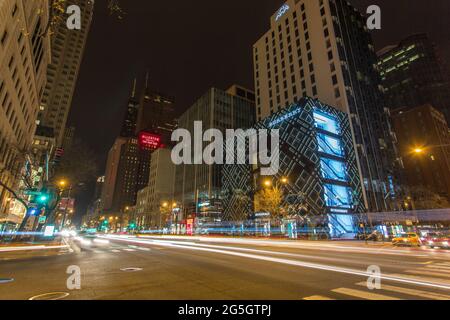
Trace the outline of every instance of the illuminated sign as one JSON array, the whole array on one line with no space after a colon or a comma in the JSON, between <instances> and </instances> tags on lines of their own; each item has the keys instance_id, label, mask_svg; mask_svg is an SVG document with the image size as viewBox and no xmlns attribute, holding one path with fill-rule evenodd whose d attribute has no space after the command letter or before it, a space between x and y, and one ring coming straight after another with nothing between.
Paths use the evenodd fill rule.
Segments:
<instances>
[{"instance_id":1,"label":"illuminated sign","mask_svg":"<svg viewBox=\"0 0 450 320\"><path fill-rule=\"evenodd\" d=\"M46 226L44 230L44 237L53 237L55 229L55 226Z\"/></svg>"},{"instance_id":2,"label":"illuminated sign","mask_svg":"<svg viewBox=\"0 0 450 320\"><path fill-rule=\"evenodd\" d=\"M287 10L288 12L290 8L288 4L284 4L278 11L275 18L275 21L278 21L282 16L286 14Z\"/></svg>"},{"instance_id":3,"label":"illuminated sign","mask_svg":"<svg viewBox=\"0 0 450 320\"><path fill-rule=\"evenodd\" d=\"M283 115L270 123L269 126L270 127L272 127L285 121L290 118L291 118L296 115L299 114L302 110L303 109L299 108L288 113Z\"/></svg>"},{"instance_id":4,"label":"illuminated sign","mask_svg":"<svg viewBox=\"0 0 450 320\"><path fill-rule=\"evenodd\" d=\"M146 132L141 132L139 135L139 145L141 149L150 149L155 150L161 147L162 147L161 139L160 135L153 134Z\"/></svg>"}]
</instances>

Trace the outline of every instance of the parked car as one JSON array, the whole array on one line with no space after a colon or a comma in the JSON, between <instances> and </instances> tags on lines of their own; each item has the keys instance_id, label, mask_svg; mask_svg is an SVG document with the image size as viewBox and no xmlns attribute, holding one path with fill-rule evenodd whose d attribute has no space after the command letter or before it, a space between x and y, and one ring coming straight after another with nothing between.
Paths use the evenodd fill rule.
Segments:
<instances>
[{"instance_id":1,"label":"parked car","mask_svg":"<svg viewBox=\"0 0 450 320\"><path fill-rule=\"evenodd\" d=\"M449 243L450 245L450 234L437 234L432 238L428 239L426 244L428 247L433 248L448 249L450 248Z\"/></svg>"},{"instance_id":2,"label":"parked car","mask_svg":"<svg viewBox=\"0 0 450 320\"><path fill-rule=\"evenodd\" d=\"M419 237L416 233L403 233L393 238L392 242L394 246L421 246L421 241Z\"/></svg>"}]
</instances>

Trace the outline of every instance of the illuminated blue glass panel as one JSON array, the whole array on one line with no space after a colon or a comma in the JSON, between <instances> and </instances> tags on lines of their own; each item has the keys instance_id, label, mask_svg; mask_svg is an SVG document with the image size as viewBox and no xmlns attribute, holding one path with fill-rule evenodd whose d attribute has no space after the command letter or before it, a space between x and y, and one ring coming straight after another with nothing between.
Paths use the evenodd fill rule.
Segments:
<instances>
[{"instance_id":1,"label":"illuminated blue glass panel","mask_svg":"<svg viewBox=\"0 0 450 320\"><path fill-rule=\"evenodd\" d=\"M341 142L340 140L330 136L320 133L317 134L317 135L319 147L319 151L328 154L336 156L343 156L343 151L341 146Z\"/></svg>"},{"instance_id":2,"label":"illuminated blue glass panel","mask_svg":"<svg viewBox=\"0 0 450 320\"><path fill-rule=\"evenodd\" d=\"M326 184L324 187L325 200L328 207L351 208L352 202L351 196L348 187L330 184Z\"/></svg>"},{"instance_id":3,"label":"illuminated blue glass panel","mask_svg":"<svg viewBox=\"0 0 450 320\"><path fill-rule=\"evenodd\" d=\"M322 112L315 110L314 113L315 127L334 134L340 134L340 127L338 121L332 116Z\"/></svg>"},{"instance_id":4,"label":"illuminated blue glass panel","mask_svg":"<svg viewBox=\"0 0 450 320\"><path fill-rule=\"evenodd\" d=\"M346 166L343 162L325 158L321 158L321 167L322 177L326 179L336 180L345 182L347 181Z\"/></svg>"}]
</instances>

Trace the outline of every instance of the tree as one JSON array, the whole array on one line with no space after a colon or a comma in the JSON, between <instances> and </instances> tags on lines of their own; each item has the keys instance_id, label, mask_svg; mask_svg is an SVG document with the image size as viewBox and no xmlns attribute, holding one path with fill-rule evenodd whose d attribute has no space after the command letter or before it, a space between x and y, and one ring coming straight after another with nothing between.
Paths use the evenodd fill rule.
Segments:
<instances>
[{"instance_id":1,"label":"tree","mask_svg":"<svg viewBox=\"0 0 450 320\"><path fill-rule=\"evenodd\" d=\"M265 188L257 192L255 196L255 211L262 211L269 212L273 218L277 219L281 219L287 215L287 210L282 207L283 197L283 193L281 189L277 187L271 188Z\"/></svg>"},{"instance_id":2,"label":"tree","mask_svg":"<svg viewBox=\"0 0 450 320\"><path fill-rule=\"evenodd\" d=\"M75 140L64 152L60 163L56 165L53 179L55 182L61 179L68 180L71 186L87 183L96 177L97 171L97 163L95 153L79 140Z\"/></svg>"}]
</instances>

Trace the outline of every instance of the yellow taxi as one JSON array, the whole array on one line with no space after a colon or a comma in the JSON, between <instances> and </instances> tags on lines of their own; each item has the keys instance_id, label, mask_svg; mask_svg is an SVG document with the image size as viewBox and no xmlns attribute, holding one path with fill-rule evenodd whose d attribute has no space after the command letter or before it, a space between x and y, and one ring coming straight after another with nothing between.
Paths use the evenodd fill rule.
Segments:
<instances>
[{"instance_id":1,"label":"yellow taxi","mask_svg":"<svg viewBox=\"0 0 450 320\"><path fill-rule=\"evenodd\" d=\"M394 238L391 243L395 246L421 246L421 241L419 236L415 233L402 233Z\"/></svg>"}]
</instances>

